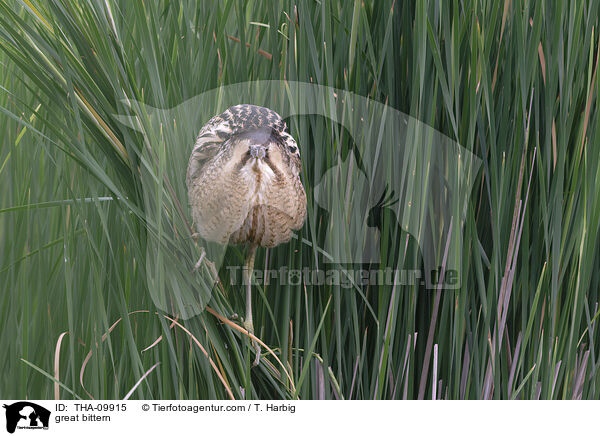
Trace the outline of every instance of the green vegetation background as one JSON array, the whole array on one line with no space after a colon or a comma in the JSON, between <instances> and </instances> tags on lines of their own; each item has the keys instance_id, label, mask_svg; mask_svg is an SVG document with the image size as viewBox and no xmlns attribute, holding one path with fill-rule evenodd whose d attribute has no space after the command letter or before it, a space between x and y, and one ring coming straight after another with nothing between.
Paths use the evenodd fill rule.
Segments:
<instances>
[{"instance_id":1,"label":"green vegetation background","mask_svg":"<svg viewBox=\"0 0 600 436\"><path fill-rule=\"evenodd\" d=\"M0 398L94 398L99 399L344 398L348 399L461 398L600 398L598 308L600 269L598 233L600 223L599 2L486 1L356 2L129 1L10 0L0 3L0 374ZM438 293L408 286L371 288L361 294L332 287L271 286L254 294L255 324L262 340L273 350L258 368L250 369L252 357L246 338L206 311L191 320L172 322L153 303L148 289L144 208L139 169L143 139L111 116L125 111L124 98L167 109L218 86L261 79L310 82L348 90L392 106L437 129L484 160L468 208L464 231L462 289ZM299 142L334 149L342 146L337 126L306 117L291 127ZM257 264L300 267L310 260L311 251L294 242L258 256ZM225 280L208 305L222 315L243 310L243 293ZM230 249L226 262L241 265L242 250ZM330 153L321 153L323 167L332 166ZM316 158L303 150L305 168ZM309 215L323 214L309 200ZM300 234L306 237L315 230L307 225Z\"/></svg>"}]
</instances>

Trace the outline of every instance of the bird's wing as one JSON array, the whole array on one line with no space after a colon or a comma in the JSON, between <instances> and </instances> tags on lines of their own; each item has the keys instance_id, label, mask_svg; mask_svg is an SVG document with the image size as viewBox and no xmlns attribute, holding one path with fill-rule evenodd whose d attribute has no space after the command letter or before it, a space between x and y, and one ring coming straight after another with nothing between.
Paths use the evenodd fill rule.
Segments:
<instances>
[{"instance_id":1,"label":"bird's wing","mask_svg":"<svg viewBox=\"0 0 600 436\"><path fill-rule=\"evenodd\" d=\"M188 187L196 172L201 169L205 162L215 156L226 141L233 136L249 130L267 127L281 133L285 131L286 125L280 116L275 112L267 108L253 105L241 104L229 108L219 115L214 116L203 126L198 135L193 148L188 165L187 178Z\"/></svg>"}]
</instances>

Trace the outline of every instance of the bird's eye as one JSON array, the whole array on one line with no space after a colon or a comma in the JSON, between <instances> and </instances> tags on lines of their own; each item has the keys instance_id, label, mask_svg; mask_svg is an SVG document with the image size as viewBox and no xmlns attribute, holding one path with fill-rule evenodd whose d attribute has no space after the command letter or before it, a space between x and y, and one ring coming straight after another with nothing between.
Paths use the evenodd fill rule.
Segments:
<instances>
[{"instance_id":1,"label":"bird's eye","mask_svg":"<svg viewBox=\"0 0 600 436\"><path fill-rule=\"evenodd\" d=\"M289 152L292 153L296 153L297 151L297 147L294 145L288 145L287 147Z\"/></svg>"}]
</instances>

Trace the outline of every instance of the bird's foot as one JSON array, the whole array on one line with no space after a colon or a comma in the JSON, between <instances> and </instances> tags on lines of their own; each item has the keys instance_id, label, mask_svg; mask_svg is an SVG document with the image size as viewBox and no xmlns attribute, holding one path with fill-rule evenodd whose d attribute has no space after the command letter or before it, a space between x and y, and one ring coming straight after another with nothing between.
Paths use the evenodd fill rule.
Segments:
<instances>
[{"instance_id":1,"label":"bird's foot","mask_svg":"<svg viewBox=\"0 0 600 436\"><path fill-rule=\"evenodd\" d=\"M261 353L261 348L257 341L255 339L251 338L251 340L252 346L256 354L255 359L252 365L252 367L254 367L258 365L260 361ZM247 320L249 321L244 321L242 324L245 329L254 336L254 330L252 320Z\"/></svg>"},{"instance_id":2,"label":"bird's foot","mask_svg":"<svg viewBox=\"0 0 600 436\"><path fill-rule=\"evenodd\" d=\"M236 313L234 313L228 316L229 321L230 320L234 321L239 319L239 315Z\"/></svg>"}]
</instances>

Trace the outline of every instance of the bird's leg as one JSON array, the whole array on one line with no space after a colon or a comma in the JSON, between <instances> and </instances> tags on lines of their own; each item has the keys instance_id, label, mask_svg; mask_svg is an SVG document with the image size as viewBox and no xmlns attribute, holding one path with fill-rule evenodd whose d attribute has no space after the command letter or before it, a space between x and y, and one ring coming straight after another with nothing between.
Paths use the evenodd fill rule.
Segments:
<instances>
[{"instance_id":1,"label":"bird's leg","mask_svg":"<svg viewBox=\"0 0 600 436\"><path fill-rule=\"evenodd\" d=\"M251 280L253 272L254 263L256 251L256 245L250 245L248 249L244 270L244 283L246 287L246 310L245 315L246 317L243 323L245 329L252 334L254 334L253 321L252 317ZM253 366L257 366L260 360L261 349L258 343L252 338L252 345L256 353L256 357L253 363Z\"/></svg>"}]
</instances>

